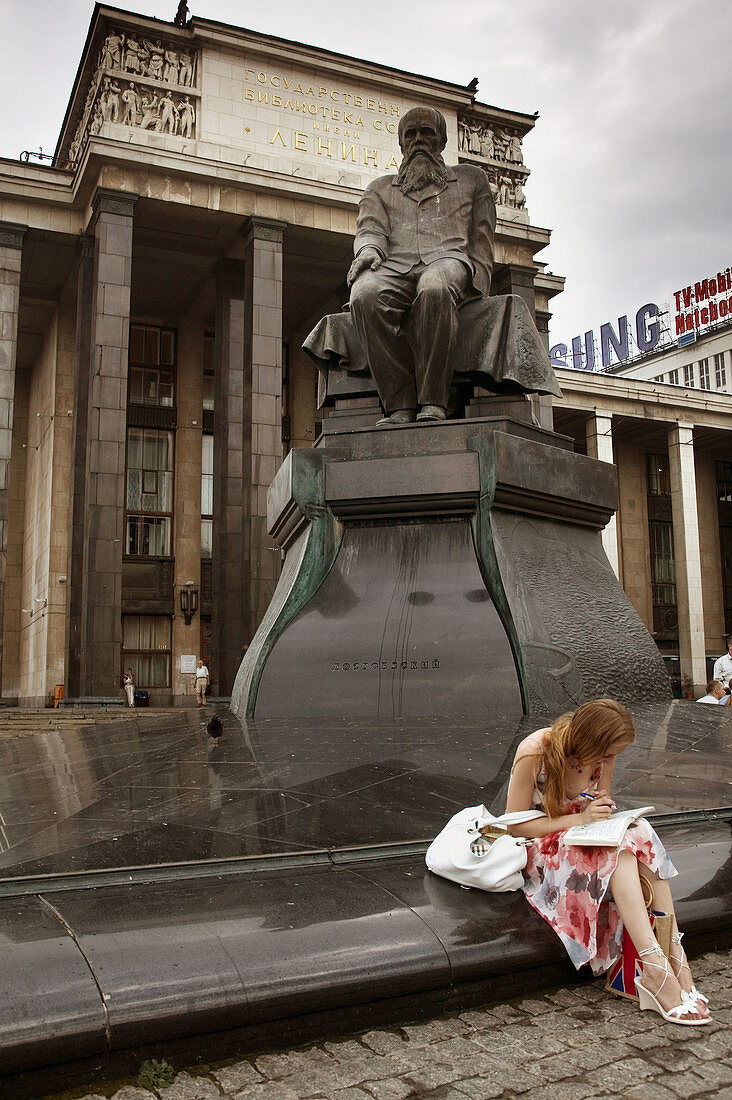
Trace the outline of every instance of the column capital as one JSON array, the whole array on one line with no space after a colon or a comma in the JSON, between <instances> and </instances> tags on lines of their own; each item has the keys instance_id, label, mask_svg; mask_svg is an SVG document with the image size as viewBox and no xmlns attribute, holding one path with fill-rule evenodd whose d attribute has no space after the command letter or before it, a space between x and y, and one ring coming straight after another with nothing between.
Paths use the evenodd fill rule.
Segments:
<instances>
[{"instance_id":1,"label":"column capital","mask_svg":"<svg viewBox=\"0 0 732 1100\"><path fill-rule=\"evenodd\" d=\"M27 226L5 221L0 221L0 246L21 250L23 246L23 239L28 230Z\"/></svg>"},{"instance_id":2,"label":"column capital","mask_svg":"<svg viewBox=\"0 0 732 1100\"><path fill-rule=\"evenodd\" d=\"M76 244L76 248L77 254L81 260L93 257L95 245L94 237L83 234L78 237Z\"/></svg>"},{"instance_id":3,"label":"column capital","mask_svg":"<svg viewBox=\"0 0 732 1100\"><path fill-rule=\"evenodd\" d=\"M97 188L92 200L93 215L95 220L102 214L109 214L132 217L135 204L139 197L135 194L104 188Z\"/></svg>"},{"instance_id":4,"label":"column capital","mask_svg":"<svg viewBox=\"0 0 732 1100\"><path fill-rule=\"evenodd\" d=\"M247 244L254 240L258 240L282 243L284 232L287 227L287 223L274 219L251 216L246 219L241 230Z\"/></svg>"}]
</instances>

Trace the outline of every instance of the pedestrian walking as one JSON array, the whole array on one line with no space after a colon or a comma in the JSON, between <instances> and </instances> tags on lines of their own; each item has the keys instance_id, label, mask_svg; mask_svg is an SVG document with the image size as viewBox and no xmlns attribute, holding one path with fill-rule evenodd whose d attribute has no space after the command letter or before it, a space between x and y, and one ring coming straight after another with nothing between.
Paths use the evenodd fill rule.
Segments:
<instances>
[{"instance_id":1,"label":"pedestrian walking","mask_svg":"<svg viewBox=\"0 0 732 1100\"><path fill-rule=\"evenodd\" d=\"M128 706L134 709L135 705L134 695L135 691L134 682L134 678L132 670L128 668L125 672L123 681L123 685L127 698Z\"/></svg>"},{"instance_id":2,"label":"pedestrian walking","mask_svg":"<svg viewBox=\"0 0 732 1100\"><path fill-rule=\"evenodd\" d=\"M207 690L209 686L209 671L202 659L198 659L196 674L196 685L195 689L196 693L198 707L206 707L206 702Z\"/></svg>"}]
</instances>

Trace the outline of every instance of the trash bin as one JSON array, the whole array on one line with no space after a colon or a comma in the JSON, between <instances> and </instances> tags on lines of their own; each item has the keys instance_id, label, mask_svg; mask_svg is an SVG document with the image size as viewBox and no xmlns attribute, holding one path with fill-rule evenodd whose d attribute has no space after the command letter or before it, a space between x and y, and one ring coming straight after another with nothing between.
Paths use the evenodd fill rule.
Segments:
<instances>
[{"instance_id":1,"label":"trash bin","mask_svg":"<svg viewBox=\"0 0 732 1100\"><path fill-rule=\"evenodd\" d=\"M134 697L135 707L149 707L150 697L150 692L145 690L135 690Z\"/></svg>"},{"instance_id":2,"label":"trash bin","mask_svg":"<svg viewBox=\"0 0 732 1100\"><path fill-rule=\"evenodd\" d=\"M64 698L64 685L55 685L54 694L54 708L58 708L62 699Z\"/></svg>"}]
</instances>

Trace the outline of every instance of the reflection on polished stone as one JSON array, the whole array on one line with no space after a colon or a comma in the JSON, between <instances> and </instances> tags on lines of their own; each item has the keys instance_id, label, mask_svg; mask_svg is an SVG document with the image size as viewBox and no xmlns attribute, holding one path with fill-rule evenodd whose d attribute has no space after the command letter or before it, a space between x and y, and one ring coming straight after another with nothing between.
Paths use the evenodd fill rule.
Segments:
<instances>
[{"instance_id":1,"label":"reflection on polished stone","mask_svg":"<svg viewBox=\"0 0 732 1100\"><path fill-rule=\"evenodd\" d=\"M219 710L225 732L219 741L211 740L204 727L210 712L186 711L156 717L153 710L137 721L59 732L43 732L0 742L0 878L11 877L422 840L432 837L457 808L482 801L494 810L502 809L509 769L517 742L540 723L535 717L342 721L267 721L243 725L227 710ZM614 789L620 807L652 802L660 813L729 806L731 712L677 701L636 707L637 744L618 759Z\"/></svg>"}]
</instances>

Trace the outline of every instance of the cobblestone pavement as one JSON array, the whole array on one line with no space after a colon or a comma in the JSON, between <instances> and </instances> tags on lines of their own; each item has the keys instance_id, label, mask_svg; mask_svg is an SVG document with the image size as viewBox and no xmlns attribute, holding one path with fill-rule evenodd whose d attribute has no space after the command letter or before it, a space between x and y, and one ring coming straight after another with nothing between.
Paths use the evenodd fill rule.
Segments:
<instances>
[{"instance_id":1,"label":"cobblestone pavement","mask_svg":"<svg viewBox=\"0 0 732 1100\"><path fill-rule=\"evenodd\" d=\"M91 1092L66 1092L64 1098L131 1100L281 1100L486 1100L526 1096L526 1100L582 1100L597 1097L636 1100L732 1099L732 952L707 954L695 961L695 978L710 998L715 1022L702 1028L666 1025L656 1013L641 1013L633 1003L606 995L600 982L562 988L500 1004L437 1017L422 1023L372 1031L281 1052L253 1055L243 1060L178 1073L173 1084L164 1088L110 1085Z\"/></svg>"}]
</instances>

